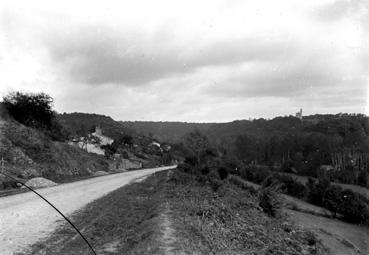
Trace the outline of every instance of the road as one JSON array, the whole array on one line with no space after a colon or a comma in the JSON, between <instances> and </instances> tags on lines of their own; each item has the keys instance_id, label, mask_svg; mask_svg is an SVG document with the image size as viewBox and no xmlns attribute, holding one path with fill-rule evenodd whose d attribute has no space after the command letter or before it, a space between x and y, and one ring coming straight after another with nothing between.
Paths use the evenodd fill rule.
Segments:
<instances>
[{"instance_id":1,"label":"road","mask_svg":"<svg viewBox=\"0 0 369 255\"><path fill-rule=\"evenodd\" d=\"M36 195L30 192L0 198L0 254L5 255L20 252L39 240L47 237L56 227L64 222L64 219L52 208ZM46 198L67 216L91 202L101 197L118 188L155 172L175 168L171 166L134 171L97 177L76 182L63 184L49 188L39 189L38 192Z\"/></svg>"}]
</instances>

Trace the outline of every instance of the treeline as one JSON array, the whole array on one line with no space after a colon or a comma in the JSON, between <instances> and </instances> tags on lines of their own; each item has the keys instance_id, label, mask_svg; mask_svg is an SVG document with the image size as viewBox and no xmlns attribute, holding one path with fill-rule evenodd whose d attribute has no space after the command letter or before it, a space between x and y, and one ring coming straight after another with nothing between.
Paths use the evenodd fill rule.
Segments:
<instances>
[{"instance_id":1,"label":"treeline","mask_svg":"<svg viewBox=\"0 0 369 255\"><path fill-rule=\"evenodd\" d=\"M263 120L256 120L246 129L244 134L239 135L233 138L233 144L229 151L246 164L261 165L266 165L278 170L316 177L323 175L333 181L368 186L369 156L369 142L368 138L369 130L369 119L363 115L357 115L342 114L338 115L332 115L312 117L302 121L293 117L280 117L269 121Z\"/></svg>"},{"instance_id":2,"label":"treeline","mask_svg":"<svg viewBox=\"0 0 369 255\"><path fill-rule=\"evenodd\" d=\"M263 165L269 166L282 171L292 172L302 175L317 177L321 174L325 175L333 181L359 185L368 187L369 151L369 118L361 114L327 114L317 115L304 116L302 120L292 116L286 117L278 117L271 119L239 120L227 123L191 123L169 122L121 122L124 126L166 142L184 143L186 135L195 130L199 131L207 136L212 147L220 154L238 158L246 164Z\"/></svg>"},{"instance_id":3,"label":"treeline","mask_svg":"<svg viewBox=\"0 0 369 255\"><path fill-rule=\"evenodd\" d=\"M211 144L207 136L198 131L194 131L185 136L181 145L185 158L178 168L183 171L191 174L196 181L202 183L210 185L216 192L224 182L233 178L228 178L230 174L239 176L244 179L258 184L262 184L263 189L259 192L261 207L273 216L275 213L274 196L269 197L274 192L269 192L268 188L279 187L281 192L304 200L310 203L326 208L332 212L332 217L339 217L349 222L368 225L369 223L369 200L362 195L349 189L344 189L339 186L331 184L330 180L323 176L316 180L311 179L305 184L301 183L289 175L280 173L277 169L267 166L254 165L250 164L248 165L234 157L228 154L223 154L216 150Z\"/></svg>"},{"instance_id":4,"label":"treeline","mask_svg":"<svg viewBox=\"0 0 369 255\"><path fill-rule=\"evenodd\" d=\"M61 125L69 132L68 134L69 138L78 137L85 137L89 134L95 131L95 127L98 125L103 129L104 135L108 136L116 140L120 138L125 135L133 135L135 132L132 130L123 126L123 125L108 116L98 114L78 113L68 113L58 114L57 118Z\"/></svg>"}]
</instances>

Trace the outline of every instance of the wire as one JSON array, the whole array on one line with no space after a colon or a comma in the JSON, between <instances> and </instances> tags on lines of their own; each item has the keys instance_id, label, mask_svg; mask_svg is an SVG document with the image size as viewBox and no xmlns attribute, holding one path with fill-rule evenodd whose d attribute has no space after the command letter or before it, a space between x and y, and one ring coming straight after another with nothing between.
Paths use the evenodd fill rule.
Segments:
<instances>
[{"instance_id":1,"label":"wire","mask_svg":"<svg viewBox=\"0 0 369 255\"><path fill-rule=\"evenodd\" d=\"M87 244L94 255L97 255L90 243L88 241L73 223L59 210L50 202L45 198L33 189L21 181L20 181L8 174L4 173L5 169L1 169L4 171L0 173L12 179L21 184L37 195L47 203L61 215L69 224L73 227L86 243Z\"/></svg>"}]
</instances>

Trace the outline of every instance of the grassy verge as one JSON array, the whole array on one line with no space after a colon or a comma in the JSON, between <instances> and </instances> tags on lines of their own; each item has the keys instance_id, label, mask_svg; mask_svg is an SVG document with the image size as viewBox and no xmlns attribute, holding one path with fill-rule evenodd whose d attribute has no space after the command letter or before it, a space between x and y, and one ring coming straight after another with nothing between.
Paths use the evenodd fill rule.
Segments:
<instances>
[{"instance_id":1,"label":"grassy verge","mask_svg":"<svg viewBox=\"0 0 369 255\"><path fill-rule=\"evenodd\" d=\"M155 174L142 182L131 184L112 192L106 196L91 203L84 209L71 216L72 221L89 241L94 248L97 254L147 254L160 253L160 247L157 243L157 239L161 232L157 227L161 208L160 206L163 200L165 176L165 172ZM47 240L42 240L31 247L25 254L90 254L88 247L76 233L68 224L64 224L61 228L57 229Z\"/></svg>"},{"instance_id":2,"label":"grassy verge","mask_svg":"<svg viewBox=\"0 0 369 255\"><path fill-rule=\"evenodd\" d=\"M192 182L192 176L175 170L167 185L167 197L170 207L172 223L177 235L176 249L187 254L287 254L318 254L322 252L323 248L312 232L308 232L298 228L289 223L286 218L270 218L259 208L256 194L254 190L242 189L227 181L220 185Z\"/></svg>"},{"instance_id":3,"label":"grassy verge","mask_svg":"<svg viewBox=\"0 0 369 255\"><path fill-rule=\"evenodd\" d=\"M166 172L161 172L149 177L142 182L133 184L123 187L92 203L72 216L72 220L90 242L98 254L164 254L168 252L172 254L320 254L322 246L313 233L305 231L289 223L286 218L272 218L266 215L258 205L257 196L255 191L238 187L228 181L211 183L196 181L194 177L178 170ZM46 240L42 240L31 247L27 254L89 254L88 247L69 225L65 224Z\"/></svg>"}]
</instances>

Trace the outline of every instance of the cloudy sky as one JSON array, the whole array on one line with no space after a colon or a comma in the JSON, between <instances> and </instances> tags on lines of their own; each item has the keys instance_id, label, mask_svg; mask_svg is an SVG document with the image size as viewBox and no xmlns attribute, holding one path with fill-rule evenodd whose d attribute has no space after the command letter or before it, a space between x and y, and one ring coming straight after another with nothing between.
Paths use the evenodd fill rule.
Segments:
<instances>
[{"instance_id":1,"label":"cloudy sky","mask_svg":"<svg viewBox=\"0 0 369 255\"><path fill-rule=\"evenodd\" d=\"M93 112L109 115L118 120L221 121L293 114L303 107L304 114L350 112L368 113L369 59L369 0L297 0L275 1L220 0L116 1L105 0L101 1L22 1L11 0L0 3L0 96L15 90L31 92L46 92L55 98L55 109L59 112Z\"/></svg>"}]
</instances>

